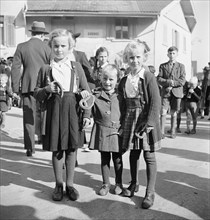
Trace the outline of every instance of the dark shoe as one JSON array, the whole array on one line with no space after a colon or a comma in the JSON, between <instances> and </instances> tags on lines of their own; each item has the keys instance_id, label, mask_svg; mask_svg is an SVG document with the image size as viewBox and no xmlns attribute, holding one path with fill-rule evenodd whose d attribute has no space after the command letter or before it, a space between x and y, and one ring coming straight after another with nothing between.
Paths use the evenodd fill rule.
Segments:
<instances>
[{"instance_id":1,"label":"dark shoe","mask_svg":"<svg viewBox=\"0 0 210 220\"><path fill-rule=\"evenodd\" d=\"M121 184L116 184L114 190L114 194L119 195L123 192L123 185Z\"/></svg>"},{"instance_id":2,"label":"dark shoe","mask_svg":"<svg viewBox=\"0 0 210 220\"><path fill-rule=\"evenodd\" d=\"M63 198L63 187L61 184L59 187L57 184L52 195L52 199L55 201L61 201Z\"/></svg>"},{"instance_id":3,"label":"dark shoe","mask_svg":"<svg viewBox=\"0 0 210 220\"><path fill-rule=\"evenodd\" d=\"M110 185L108 184L103 184L100 189L98 193L99 195L103 196L107 195L110 189Z\"/></svg>"},{"instance_id":4,"label":"dark shoe","mask_svg":"<svg viewBox=\"0 0 210 220\"><path fill-rule=\"evenodd\" d=\"M26 156L29 157L33 156L32 155L32 150L27 150L26 152Z\"/></svg>"},{"instance_id":5,"label":"dark shoe","mask_svg":"<svg viewBox=\"0 0 210 220\"><path fill-rule=\"evenodd\" d=\"M123 196L128 197L133 197L134 195L134 193L136 189L136 184L135 183L131 183L128 188L124 190L123 195Z\"/></svg>"},{"instance_id":6,"label":"dark shoe","mask_svg":"<svg viewBox=\"0 0 210 220\"><path fill-rule=\"evenodd\" d=\"M202 115L200 119L204 119L204 115L203 117Z\"/></svg>"},{"instance_id":7,"label":"dark shoe","mask_svg":"<svg viewBox=\"0 0 210 220\"><path fill-rule=\"evenodd\" d=\"M66 186L66 193L70 200L74 201L78 199L79 197L79 193L74 187L70 186Z\"/></svg>"},{"instance_id":8,"label":"dark shoe","mask_svg":"<svg viewBox=\"0 0 210 220\"><path fill-rule=\"evenodd\" d=\"M171 130L168 130L167 133L170 134L171 134Z\"/></svg>"},{"instance_id":9,"label":"dark shoe","mask_svg":"<svg viewBox=\"0 0 210 220\"><path fill-rule=\"evenodd\" d=\"M80 166L78 165L78 161L76 159L75 166L76 167Z\"/></svg>"},{"instance_id":10,"label":"dark shoe","mask_svg":"<svg viewBox=\"0 0 210 220\"><path fill-rule=\"evenodd\" d=\"M196 130L194 129L193 128L190 132L190 134L196 134Z\"/></svg>"},{"instance_id":11,"label":"dark shoe","mask_svg":"<svg viewBox=\"0 0 210 220\"><path fill-rule=\"evenodd\" d=\"M155 196L153 192L148 192L150 193L146 193L146 195L143 200L142 204L142 208L147 209L151 207L153 205Z\"/></svg>"},{"instance_id":12,"label":"dark shoe","mask_svg":"<svg viewBox=\"0 0 210 220\"><path fill-rule=\"evenodd\" d=\"M178 133L182 133L180 128L176 128L176 132Z\"/></svg>"}]
</instances>

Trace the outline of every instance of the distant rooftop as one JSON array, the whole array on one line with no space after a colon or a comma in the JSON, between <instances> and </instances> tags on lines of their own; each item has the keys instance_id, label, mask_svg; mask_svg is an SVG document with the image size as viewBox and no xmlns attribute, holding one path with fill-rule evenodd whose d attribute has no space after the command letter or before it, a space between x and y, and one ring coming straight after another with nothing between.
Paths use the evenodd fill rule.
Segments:
<instances>
[{"instance_id":1,"label":"distant rooftop","mask_svg":"<svg viewBox=\"0 0 210 220\"><path fill-rule=\"evenodd\" d=\"M133 15L156 15L160 13L160 11L174 0L52 0L54 1L44 0L40 1L28 0L28 7L27 14L36 13L55 12L60 13L58 12L78 13L103 15L105 14L124 15L122 14Z\"/></svg>"}]
</instances>

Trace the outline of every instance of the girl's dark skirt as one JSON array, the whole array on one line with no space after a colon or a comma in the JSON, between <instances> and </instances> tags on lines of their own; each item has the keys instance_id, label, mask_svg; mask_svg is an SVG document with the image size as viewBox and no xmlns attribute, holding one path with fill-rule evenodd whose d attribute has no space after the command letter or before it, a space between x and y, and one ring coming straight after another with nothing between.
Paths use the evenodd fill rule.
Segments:
<instances>
[{"instance_id":1,"label":"girl's dark skirt","mask_svg":"<svg viewBox=\"0 0 210 220\"><path fill-rule=\"evenodd\" d=\"M77 111L78 106L75 94L70 92L64 92L62 99L58 94L54 94L48 101L47 105L46 126L45 134L43 137L43 150L51 151L70 150L78 148L79 134L79 123Z\"/></svg>"}]
</instances>

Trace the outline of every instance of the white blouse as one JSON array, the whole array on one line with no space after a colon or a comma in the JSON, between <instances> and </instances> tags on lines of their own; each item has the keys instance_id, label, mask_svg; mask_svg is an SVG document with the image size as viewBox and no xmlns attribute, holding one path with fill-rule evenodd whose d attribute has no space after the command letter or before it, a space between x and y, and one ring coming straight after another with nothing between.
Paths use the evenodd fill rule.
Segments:
<instances>
[{"instance_id":1,"label":"white blouse","mask_svg":"<svg viewBox=\"0 0 210 220\"><path fill-rule=\"evenodd\" d=\"M70 89L72 69L71 63L69 58L67 58L66 61L61 63L59 61L58 63L53 60L51 63L52 71L52 75L55 81L59 82L62 87L63 90L65 91L69 91ZM74 77L74 82L73 91L74 93L78 91L77 90L76 77Z\"/></svg>"},{"instance_id":2,"label":"white blouse","mask_svg":"<svg viewBox=\"0 0 210 220\"><path fill-rule=\"evenodd\" d=\"M145 70L143 67L136 75L132 75L131 73L128 74L125 86L125 91L128 98L137 98L141 95L139 95L139 90L138 85L140 76L142 78L144 78L144 74Z\"/></svg>"}]
</instances>

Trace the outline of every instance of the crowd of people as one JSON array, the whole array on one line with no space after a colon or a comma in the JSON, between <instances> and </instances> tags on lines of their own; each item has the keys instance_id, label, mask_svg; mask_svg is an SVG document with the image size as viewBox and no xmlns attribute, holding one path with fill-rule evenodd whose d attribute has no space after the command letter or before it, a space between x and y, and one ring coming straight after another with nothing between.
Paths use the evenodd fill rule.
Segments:
<instances>
[{"instance_id":1,"label":"crowd of people","mask_svg":"<svg viewBox=\"0 0 210 220\"><path fill-rule=\"evenodd\" d=\"M145 196L142 202L142 208L148 209L153 205L155 197L155 185L157 172L156 151L161 148L161 142L165 137L165 126L167 113L171 114L171 127L168 132L173 140L180 131L181 114L186 112L186 134L195 134L198 114L203 118L205 114L209 114L210 92L210 65L204 68L204 78L202 84L195 75L187 83L184 64L177 62L178 50L175 46L169 47L167 53L169 60L160 65L157 78L154 73L156 68L146 65L150 49L146 42L136 39L128 43L124 49L123 61L127 68L117 66L109 62L109 52L106 47L98 48L95 55L88 60L85 53L76 50L76 39L81 35L65 29L55 29L50 34L46 30L44 22L34 21L30 29L32 37L26 42L19 44L13 57L9 57L6 63L1 60L0 89L0 100L1 130L5 127L6 112L12 107L8 100L21 100L23 111L24 139L24 147L28 157L35 153L35 134L37 134L44 150L52 152L52 163L55 180L55 188L52 194L52 199L56 201L62 201L64 193L64 182L67 196L73 201L79 199L79 192L74 186L75 165L77 167L77 150L86 143L85 129L89 126L92 118L94 122L88 147L90 149L99 151L101 156L101 163L102 185L97 193L102 196L107 195L110 189L110 162L112 157L115 173L115 183L114 194L132 197L139 189L139 159L142 152L146 165L147 182ZM123 168L123 154L129 150L130 173L131 179L129 187L125 189L122 182ZM49 34L49 42L44 42L45 34ZM62 178L64 168L66 172L66 179ZM191 119L194 127L190 128Z\"/></svg>"}]
</instances>

